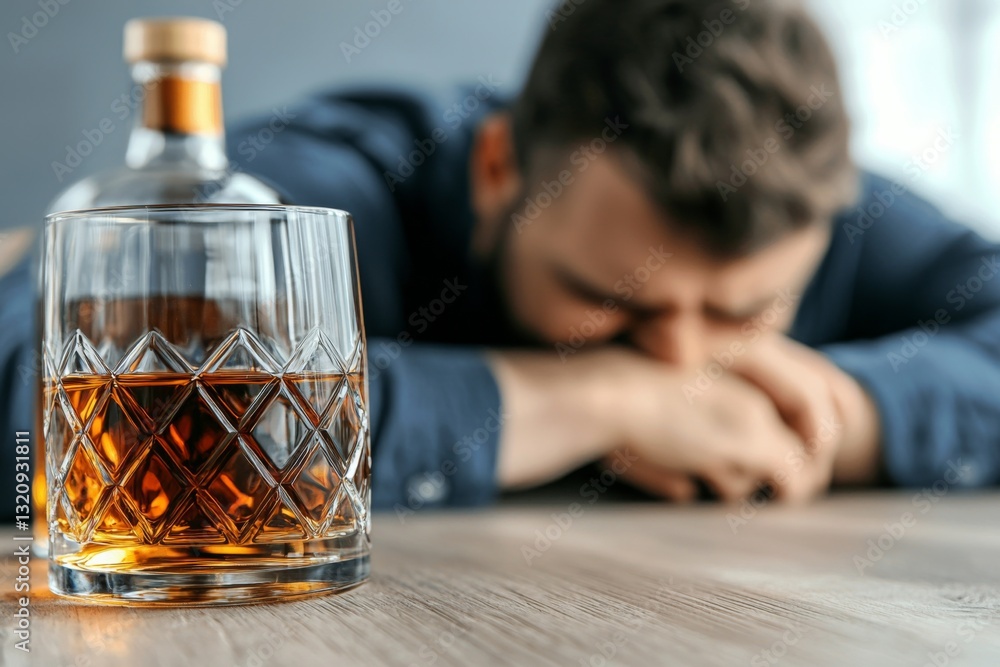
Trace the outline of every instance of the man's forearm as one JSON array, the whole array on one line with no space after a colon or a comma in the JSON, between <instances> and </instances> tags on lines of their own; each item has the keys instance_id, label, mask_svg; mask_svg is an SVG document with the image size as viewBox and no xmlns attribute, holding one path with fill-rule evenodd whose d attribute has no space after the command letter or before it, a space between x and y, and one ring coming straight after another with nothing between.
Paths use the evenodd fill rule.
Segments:
<instances>
[{"instance_id":1,"label":"man's forearm","mask_svg":"<svg viewBox=\"0 0 1000 667\"><path fill-rule=\"evenodd\" d=\"M841 415L842 426L844 430L842 444L837 454L834 466L833 483L845 485L870 485L878 481L881 473L881 422L876 403L861 384L851 376L845 374L843 378L838 380L834 389L834 399Z\"/></svg>"},{"instance_id":2,"label":"man's forearm","mask_svg":"<svg viewBox=\"0 0 1000 667\"><path fill-rule=\"evenodd\" d=\"M575 368L570 368L554 354L545 352L518 352L491 352L490 364L500 388L505 414L505 424L501 439L497 470L498 484L504 489L519 488L544 483L610 452L617 443L617 436L608 417L613 397L602 393L614 391L611 382L593 382L587 375L586 363L574 364Z\"/></svg>"}]
</instances>

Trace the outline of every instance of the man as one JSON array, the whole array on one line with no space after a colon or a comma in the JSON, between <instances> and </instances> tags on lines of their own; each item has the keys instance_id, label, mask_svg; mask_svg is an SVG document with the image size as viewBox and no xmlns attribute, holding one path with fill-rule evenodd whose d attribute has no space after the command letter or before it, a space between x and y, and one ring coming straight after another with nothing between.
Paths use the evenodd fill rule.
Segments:
<instances>
[{"instance_id":1,"label":"man","mask_svg":"<svg viewBox=\"0 0 1000 667\"><path fill-rule=\"evenodd\" d=\"M1000 477L1000 287L994 247L893 183L855 170L848 152L849 129L832 56L814 24L797 5L775 0L579 0L565 2L553 18L526 85L509 106L507 83L485 75L473 86L436 96L389 90L334 91L283 112L283 129L260 141L266 118L233 132L228 140L240 167L276 181L299 204L346 208L355 218L369 352L375 507L411 508L487 503L499 490L534 486L596 461L644 491L679 501L694 498L701 484L730 502L764 490L780 499L808 499L835 483L920 485L944 478L963 487L996 483Z\"/></svg>"}]
</instances>

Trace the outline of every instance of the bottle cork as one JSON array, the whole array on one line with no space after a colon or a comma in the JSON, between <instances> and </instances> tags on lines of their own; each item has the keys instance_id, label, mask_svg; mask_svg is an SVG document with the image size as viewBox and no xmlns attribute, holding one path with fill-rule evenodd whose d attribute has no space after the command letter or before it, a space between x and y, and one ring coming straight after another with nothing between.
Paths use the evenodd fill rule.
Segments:
<instances>
[{"instance_id":1,"label":"bottle cork","mask_svg":"<svg viewBox=\"0 0 1000 667\"><path fill-rule=\"evenodd\" d=\"M185 61L204 62L224 67L227 59L226 29L219 23L208 19L185 17L145 18L131 20L126 23L124 33L124 59L131 64L140 61L169 62L181 62Z\"/></svg>"}]
</instances>

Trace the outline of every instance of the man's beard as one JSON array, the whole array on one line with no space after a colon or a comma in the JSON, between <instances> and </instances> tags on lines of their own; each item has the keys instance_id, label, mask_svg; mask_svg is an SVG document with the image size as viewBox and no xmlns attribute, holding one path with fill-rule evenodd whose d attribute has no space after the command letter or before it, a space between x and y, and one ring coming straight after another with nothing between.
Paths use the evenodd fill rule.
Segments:
<instances>
[{"instance_id":1,"label":"man's beard","mask_svg":"<svg viewBox=\"0 0 1000 667\"><path fill-rule=\"evenodd\" d=\"M511 306L506 279L507 271L517 270L511 265L510 242L516 230L513 222L514 216L524 212L524 197L520 197L511 205L498 225L496 241L482 262L486 276L495 285L497 300L502 311L502 319L507 325L507 337L517 346L551 348L559 342L546 339L515 317L514 310ZM598 344L603 345L614 345L635 348L630 332L624 331L609 339Z\"/></svg>"},{"instance_id":2,"label":"man's beard","mask_svg":"<svg viewBox=\"0 0 1000 667\"><path fill-rule=\"evenodd\" d=\"M487 277L495 287L497 302L502 312L502 320L506 323L507 329L506 336L514 346L535 347L553 345L550 341L545 340L524 323L517 319L511 306L507 277L507 272L517 270L511 264L510 243L515 230L513 222L514 216L523 213L524 197L518 197L509 207L497 225L496 241L483 261L483 267Z\"/></svg>"}]
</instances>

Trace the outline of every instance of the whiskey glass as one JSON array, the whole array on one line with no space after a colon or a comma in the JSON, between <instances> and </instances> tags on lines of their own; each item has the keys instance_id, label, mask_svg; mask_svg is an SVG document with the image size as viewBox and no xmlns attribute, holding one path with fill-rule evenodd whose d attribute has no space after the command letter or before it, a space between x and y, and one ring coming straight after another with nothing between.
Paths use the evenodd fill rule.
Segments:
<instances>
[{"instance_id":1,"label":"whiskey glass","mask_svg":"<svg viewBox=\"0 0 1000 667\"><path fill-rule=\"evenodd\" d=\"M58 213L46 217L42 272L43 420L49 538L49 584L54 593L87 601L158 605L236 604L350 588L368 578L370 543L370 454L365 341L351 217L343 211L306 207L210 204L119 207Z\"/></svg>"}]
</instances>

